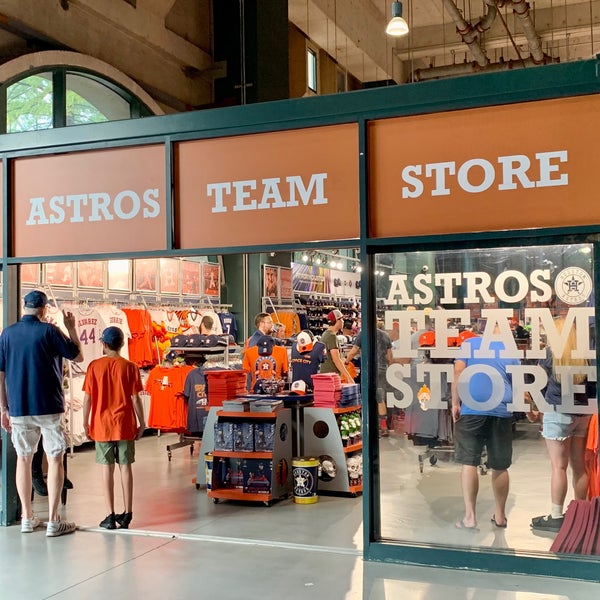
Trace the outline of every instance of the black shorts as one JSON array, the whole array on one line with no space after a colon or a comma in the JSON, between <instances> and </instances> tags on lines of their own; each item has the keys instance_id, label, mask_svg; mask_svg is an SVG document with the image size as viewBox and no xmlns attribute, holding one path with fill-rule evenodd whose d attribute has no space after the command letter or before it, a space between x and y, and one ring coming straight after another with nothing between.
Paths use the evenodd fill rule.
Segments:
<instances>
[{"instance_id":1,"label":"black shorts","mask_svg":"<svg viewBox=\"0 0 600 600\"><path fill-rule=\"evenodd\" d=\"M512 461L512 418L508 418L493 416L463 415L456 421L454 428L455 459L458 463L471 466L479 466L484 445L487 449L487 467L496 470L503 470L508 468Z\"/></svg>"}]
</instances>

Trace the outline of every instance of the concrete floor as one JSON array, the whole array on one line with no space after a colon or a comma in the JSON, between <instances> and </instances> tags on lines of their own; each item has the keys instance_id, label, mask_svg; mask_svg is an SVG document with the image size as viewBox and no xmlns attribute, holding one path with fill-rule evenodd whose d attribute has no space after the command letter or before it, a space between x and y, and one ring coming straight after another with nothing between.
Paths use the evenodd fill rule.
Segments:
<instances>
[{"instance_id":1,"label":"concrete floor","mask_svg":"<svg viewBox=\"0 0 600 600\"><path fill-rule=\"evenodd\" d=\"M76 521L81 529L70 536L46 539L43 528L29 535L21 534L18 526L0 529L0 592L2 600L126 598L229 599L266 598L347 600L418 599L536 600L549 599L587 600L597 595L598 584L559 579L488 574L380 563L365 563L362 559L362 498L321 497L315 505L297 505L290 499L269 506L223 502L216 505L192 484L198 459L198 443L192 456L187 447L175 450L169 463L165 447L177 439L172 435L144 437L137 446L137 459L134 469L136 495L132 530L109 532L96 527L105 514L99 473L92 450L78 449L68 463L69 475L75 485L64 509L65 518ZM434 468L427 463L422 476L415 464L417 453L402 437L383 440L382 470L398 471L400 480L432 496L400 511L391 490L383 491L382 500L386 508L384 527L392 535L403 521L410 523L425 506L437 505L453 484L455 464L441 460ZM512 534L512 523L524 521L537 497L526 504L519 496L512 504L505 544L521 543L530 532L517 526ZM438 520L452 520L460 509L460 497L453 491L445 503L451 506ZM46 500L36 497L35 508L40 518L47 518ZM493 542L493 532L485 530L475 544L485 546ZM527 446L542 461L544 452L536 453L535 440ZM436 527L441 540L447 536L443 527ZM482 482L482 501L485 506L486 484ZM548 546L549 539L530 543ZM437 477L440 488L428 481ZM513 478L517 483L522 476L516 472ZM433 528L424 536L433 536Z\"/></svg>"}]
</instances>

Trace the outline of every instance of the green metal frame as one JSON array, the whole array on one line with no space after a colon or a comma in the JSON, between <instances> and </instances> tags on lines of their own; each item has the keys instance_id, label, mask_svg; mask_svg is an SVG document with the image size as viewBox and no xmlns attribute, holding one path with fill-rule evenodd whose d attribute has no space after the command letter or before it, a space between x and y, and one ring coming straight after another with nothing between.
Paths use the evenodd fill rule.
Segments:
<instances>
[{"instance_id":1,"label":"green metal frame","mask_svg":"<svg viewBox=\"0 0 600 600\"><path fill-rule=\"evenodd\" d=\"M19 157L153 143L166 144L167 194L172 194L172 144L179 140L212 138L353 122L359 125L360 239L317 244L320 248L358 246L370 268L363 271L361 284L363 292L362 319L365 331L375 331L375 309L373 265L377 252L477 247L499 245L557 244L576 241L593 241L595 253L595 284L600 290L599 250L600 224L592 223L584 227L528 230L373 240L368 238L367 222L368 216L367 121L376 119L591 94L600 92L599 59L565 64L353 92L343 94L219 109L121 122L96 124L0 137L3 163L4 223L4 257L1 263L5 272L20 263L55 259L51 257L36 257L25 260L5 255L10 243L10 162ZM480 548L456 548L379 539L381 517L379 505L380 482L378 478L379 452L377 437L377 416L365 401L364 497L364 559L479 570L559 576L597 581L600 577L597 560L593 558L517 552L490 551ZM214 254L214 249L204 248L182 251L173 247L173 197L168 197L167 240L170 247L151 253L86 255L85 259L148 256L175 256ZM289 251L315 248L315 244L265 246L258 244L250 247L230 247L218 250L222 255L273 250ZM370 359L364 372L363 385L367 398L375 393L370 366L374 353L373 340L366 337L363 350ZM15 290L4 286L5 323L16 318ZM5 468L3 487L3 507L8 495L16 493L13 482L7 480ZM82 256L61 256L60 260L81 260ZM4 510L1 522L10 522Z\"/></svg>"}]
</instances>

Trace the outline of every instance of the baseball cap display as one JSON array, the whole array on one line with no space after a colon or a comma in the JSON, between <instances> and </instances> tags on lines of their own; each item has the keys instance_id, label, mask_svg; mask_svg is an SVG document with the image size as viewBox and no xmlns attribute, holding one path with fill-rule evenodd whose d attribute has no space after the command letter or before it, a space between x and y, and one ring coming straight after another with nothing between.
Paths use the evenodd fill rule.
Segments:
<instances>
[{"instance_id":1,"label":"baseball cap display","mask_svg":"<svg viewBox=\"0 0 600 600\"><path fill-rule=\"evenodd\" d=\"M101 341L109 346L114 348L122 346L124 340L124 336L123 331L119 328L115 326L109 326L102 331L101 337Z\"/></svg>"},{"instance_id":2,"label":"baseball cap display","mask_svg":"<svg viewBox=\"0 0 600 600\"><path fill-rule=\"evenodd\" d=\"M307 387L305 382L302 380L296 380L291 384L290 393L290 394L301 395L305 395Z\"/></svg>"},{"instance_id":3,"label":"baseball cap display","mask_svg":"<svg viewBox=\"0 0 600 600\"><path fill-rule=\"evenodd\" d=\"M298 335L296 339L296 344L298 352L303 353L308 352L313 349L314 343L314 339L310 331L302 330Z\"/></svg>"},{"instance_id":4,"label":"baseball cap display","mask_svg":"<svg viewBox=\"0 0 600 600\"><path fill-rule=\"evenodd\" d=\"M260 356L272 355L273 346L275 345L275 340L270 336L261 336L257 343L259 357Z\"/></svg>"},{"instance_id":5,"label":"baseball cap display","mask_svg":"<svg viewBox=\"0 0 600 600\"><path fill-rule=\"evenodd\" d=\"M337 309L334 309L327 314L327 319L330 324L335 324L338 320L343 319L343 315L341 311Z\"/></svg>"},{"instance_id":6,"label":"baseball cap display","mask_svg":"<svg viewBox=\"0 0 600 600\"><path fill-rule=\"evenodd\" d=\"M44 306L49 303L47 296L44 292L38 290L34 290L25 295L24 300L24 306L27 308L39 308Z\"/></svg>"}]
</instances>

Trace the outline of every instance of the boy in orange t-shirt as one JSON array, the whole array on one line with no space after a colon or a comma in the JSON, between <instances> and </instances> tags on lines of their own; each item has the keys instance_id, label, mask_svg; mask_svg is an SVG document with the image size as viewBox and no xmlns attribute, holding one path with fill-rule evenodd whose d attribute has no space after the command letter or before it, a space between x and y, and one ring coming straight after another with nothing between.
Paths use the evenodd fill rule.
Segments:
<instances>
[{"instance_id":1,"label":"boy in orange t-shirt","mask_svg":"<svg viewBox=\"0 0 600 600\"><path fill-rule=\"evenodd\" d=\"M104 356L91 362L87 370L83 386L84 393L83 414L85 434L95 442L97 463L103 465L103 484L105 500L108 514L99 526L108 529L123 528L127 529L132 519L133 483L132 463L135 459L135 440L140 439L145 429L143 407L139 394L143 389L138 367L132 362L120 356L120 350L124 343L124 335L121 329L112 325L104 330L101 337ZM124 513L114 514L114 479L115 461L119 464L124 505Z\"/></svg>"}]
</instances>

